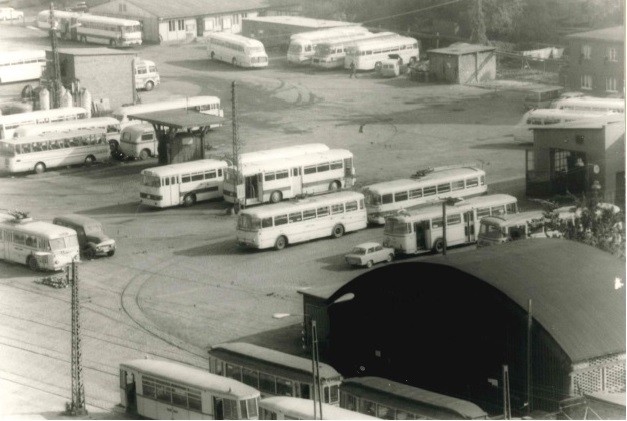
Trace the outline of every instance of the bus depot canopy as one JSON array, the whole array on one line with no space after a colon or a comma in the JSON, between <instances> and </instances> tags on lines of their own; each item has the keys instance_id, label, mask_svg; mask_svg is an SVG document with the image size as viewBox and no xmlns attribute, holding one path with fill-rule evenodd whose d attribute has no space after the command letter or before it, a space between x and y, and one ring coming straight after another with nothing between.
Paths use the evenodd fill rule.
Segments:
<instances>
[{"instance_id":1,"label":"bus depot canopy","mask_svg":"<svg viewBox=\"0 0 627 421\"><path fill-rule=\"evenodd\" d=\"M165 126L183 130L201 127L212 127L221 126L225 120L225 118L189 110L166 110L160 111L127 115L130 120L142 120L151 124L161 126Z\"/></svg>"}]
</instances>

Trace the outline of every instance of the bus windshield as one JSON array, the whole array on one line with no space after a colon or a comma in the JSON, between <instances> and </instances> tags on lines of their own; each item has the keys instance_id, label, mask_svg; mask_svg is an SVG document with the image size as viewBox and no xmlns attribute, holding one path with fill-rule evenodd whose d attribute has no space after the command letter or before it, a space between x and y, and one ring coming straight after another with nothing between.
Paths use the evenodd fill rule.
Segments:
<instances>
[{"instance_id":1,"label":"bus windshield","mask_svg":"<svg viewBox=\"0 0 627 421\"><path fill-rule=\"evenodd\" d=\"M289 53L299 53L303 51L303 49L301 45L296 43L290 43L288 50Z\"/></svg>"},{"instance_id":2,"label":"bus windshield","mask_svg":"<svg viewBox=\"0 0 627 421\"><path fill-rule=\"evenodd\" d=\"M410 224L403 222L397 220L389 217L386 221L384 229L384 233L389 234L407 234L411 232L410 228Z\"/></svg>"},{"instance_id":3,"label":"bus windshield","mask_svg":"<svg viewBox=\"0 0 627 421\"><path fill-rule=\"evenodd\" d=\"M102 227L100 224L91 224L83 226L85 233L88 235L97 235L102 233L103 232Z\"/></svg>"},{"instance_id":4,"label":"bus windshield","mask_svg":"<svg viewBox=\"0 0 627 421\"><path fill-rule=\"evenodd\" d=\"M245 214L241 214L238 219L238 229L247 230L255 230L261 227L260 221L258 218Z\"/></svg>"},{"instance_id":5,"label":"bus windshield","mask_svg":"<svg viewBox=\"0 0 627 421\"><path fill-rule=\"evenodd\" d=\"M265 52L265 48L263 47L248 47L248 50L249 54L264 54Z\"/></svg>"},{"instance_id":6,"label":"bus windshield","mask_svg":"<svg viewBox=\"0 0 627 421\"><path fill-rule=\"evenodd\" d=\"M0 156L6 156L10 157L15 156L15 149L14 145L8 143L2 142L0 142Z\"/></svg>"},{"instance_id":7,"label":"bus windshield","mask_svg":"<svg viewBox=\"0 0 627 421\"><path fill-rule=\"evenodd\" d=\"M62 238L50 239L50 247L52 251L62 250L71 247L78 247L78 241L76 235L72 235L67 237Z\"/></svg>"},{"instance_id":8,"label":"bus windshield","mask_svg":"<svg viewBox=\"0 0 627 421\"><path fill-rule=\"evenodd\" d=\"M142 184L143 186L152 187L160 187L160 178L156 176L150 175L143 175L142 178Z\"/></svg>"}]
</instances>

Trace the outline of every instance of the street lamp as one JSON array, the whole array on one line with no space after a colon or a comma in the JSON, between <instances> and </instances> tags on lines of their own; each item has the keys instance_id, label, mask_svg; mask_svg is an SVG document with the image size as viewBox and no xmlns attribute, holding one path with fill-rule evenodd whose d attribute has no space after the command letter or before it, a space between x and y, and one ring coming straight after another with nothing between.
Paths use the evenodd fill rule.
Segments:
<instances>
[{"instance_id":1,"label":"street lamp","mask_svg":"<svg viewBox=\"0 0 627 421\"><path fill-rule=\"evenodd\" d=\"M442 254L445 255L447 254L447 246L446 227L447 223L446 222L446 206L448 205L452 206L464 199L458 198L454 198L450 197L442 199L442 217L443 237L443 241Z\"/></svg>"}]
</instances>

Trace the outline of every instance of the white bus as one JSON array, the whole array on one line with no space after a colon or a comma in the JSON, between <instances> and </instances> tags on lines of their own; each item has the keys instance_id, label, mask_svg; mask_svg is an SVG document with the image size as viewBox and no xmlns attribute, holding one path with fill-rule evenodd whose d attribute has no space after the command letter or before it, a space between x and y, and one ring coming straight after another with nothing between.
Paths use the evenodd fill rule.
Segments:
<instances>
[{"instance_id":1,"label":"white bus","mask_svg":"<svg viewBox=\"0 0 627 421\"><path fill-rule=\"evenodd\" d=\"M349 70L351 63L355 63L355 70L371 70L375 69L377 63L381 62L391 56L396 56L403 61L399 64L412 62L419 60L419 43L415 38L400 36L359 41L347 48L343 67Z\"/></svg>"},{"instance_id":2,"label":"white bus","mask_svg":"<svg viewBox=\"0 0 627 421\"><path fill-rule=\"evenodd\" d=\"M153 61L140 59L136 59L134 62L135 84L135 90L142 90L151 91L156 86L160 85L160 76L157 70L156 64Z\"/></svg>"},{"instance_id":3,"label":"white bus","mask_svg":"<svg viewBox=\"0 0 627 421\"><path fill-rule=\"evenodd\" d=\"M368 222L376 224L384 224L387 216L398 214L398 210L410 208L451 197L455 198L476 196L487 192L487 186L485 180L485 171L471 166L467 167L447 167L431 168L417 172L418 177L410 179L400 179L378 183L367 186L362 189L365 198L368 215Z\"/></svg>"},{"instance_id":4,"label":"white bus","mask_svg":"<svg viewBox=\"0 0 627 421\"><path fill-rule=\"evenodd\" d=\"M323 29L293 34L290 38L290 42L287 53L287 59L288 63L303 64L309 63L314 55L316 46L320 43L343 39L350 39L370 33L368 29L359 25L346 26Z\"/></svg>"},{"instance_id":5,"label":"white bus","mask_svg":"<svg viewBox=\"0 0 627 421\"><path fill-rule=\"evenodd\" d=\"M481 217L517 213L517 198L504 194L496 194L467 199L452 205L440 204L425 207L386 218L384 230L384 246L394 248L397 253L404 254L414 254L432 251L439 253L444 249L443 226L443 207L446 207L446 246L452 246L471 243L476 241Z\"/></svg>"},{"instance_id":6,"label":"white bus","mask_svg":"<svg viewBox=\"0 0 627 421\"><path fill-rule=\"evenodd\" d=\"M276 396L262 399L259 404L261 420L312 420L316 419L329 420L374 420L378 418L328 404L324 403L321 404L322 408L320 410L320 403L305 399L287 396Z\"/></svg>"},{"instance_id":7,"label":"white bus","mask_svg":"<svg viewBox=\"0 0 627 421\"><path fill-rule=\"evenodd\" d=\"M95 162L108 159L110 152L110 147L107 141L106 131L101 129L86 129L54 133L50 133L34 136L4 140L0 141L0 170L12 173L32 171L39 174L45 172L46 168L51 168L81 164L88 166Z\"/></svg>"},{"instance_id":8,"label":"white bus","mask_svg":"<svg viewBox=\"0 0 627 421\"><path fill-rule=\"evenodd\" d=\"M72 18L76 18L81 14L78 12L55 10L54 13L56 28L60 31L60 35L70 40L71 36L70 27ZM50 10L44 10L38 13L36 24L39 29L48 30L51 28L50 15Z\"/></svg>"},{"instance_id":9,"label":"white bus","mask_svg":"<svg viewBox=\"0 0 627 421\"><path fill-rule=\"evenodd\" d=\"M124 106L120 107L113 112L113 116L121 122L123 128L128 125L142 123L138 120L132 121L128 120L128 115L170 110L184 109L196 111L201 113L223 117L223 112L221 105L220 98L215 96L194 96L192 97L182 98L171 100L152 103ZM216 124L214 127L220 126Z\"/></svg>"},{"instance_id":10,"label":"white bus","mask_svg":"<svg viewBox=\"0 0 627 421\"><path fill-rule=\"evenodd\" d=\"M229 63L233 65L247 68L251 67L256 68L268 66L268 58L263 44L258 40L235 34L223 32L215 32L206 36L207 40L207 44L206 51L211 60L218 60Z\"/></svg>"},{"instance_id":11,"label":"white bus","mask_svg":"<svg viewBox=\"0 0 627 421\"><path fill-rule=\"evenodd\" d=\"M107 142L113 150L119 144L121 136L121 126L117 119L110 117L98 117L96 118L90 118L60 122L52 123L21 126L16 129L13 134L14 138L30 137L50 133L56 133L70 131L95 129L102 130L106 133Z\"/></svg>"},{"instance_id":12,"label":"white bus","mask_svg":"<svg viewBox=\"0 0 627 421\"><path fill-rule=\"evenodd\" d=\"M344 191L274 204L241 211L238 217L237 226L237 240L240 245L261 249L274 247L277 251L283 249L286 245L326 237L340 238L345 232L356 231L367 227L367 218L363 194L349 191Z\"/></svg>"},{"instance_id":13,"label":"white bus","mask_svg":"<svg viewBox=\"0 0 627 421\"><path fill-rule=\"evenodd\" d=\"M5 83L40 79L42 74L43 69L46 63L45 50L24 50L22 51L4 51L0 52L0 84Z\"/></svg>"},{"instance_id":14,"label":"white bus","mask_svg":"<svg viewBox=\"0 0 627 421\"><path fill-rule=\"evenodd\" d=\"M235 170L228 172L224 187L224 195L227 202L240 204L244 206L270 202L276 203L282 200L302 195L321 193L352 187L355 181L355 173L352 153L344 149L332 149L327 151L307 153L300 156L293 156L288 159L283 158L240 164L240 183L237 183Z\"/></svg>"},{"instance_id":15,"label":"white bus","mask_svg":"<svg viewBox=\"0 0 627 421\"><path fill-rule=\"evenodd\" d=\"M533 143L533 130L544 126L570 122L577 120L598 118L608 114L610 112L592 111L586 111L566 109L536 109L528 111L524 114L519 123L514 126L512 134L515 142Z\"/></svg>"},{"instance_id":16,"label":"white bus","mask_svg":"<svg viewBox=\"0 0 627 421\"><path fill-rule=\"evenodd\" d=\"M391 32L383 32L379 33L372 33L360 34L350 39L336 39L331 41L327 41L317 44L312 60L312 67L329 69L330 68L344 68L344 64L346 53L346 49L360 41L365 40L380 39L399 36L398 34Z\"/></svg>"},{"instance_id":17,"label":"white bus","mask_svg":"<svg viewBox=\"0 0 627 421\"><path fill-rule=\"evenodd\" d=\"M44 270L59 271L69 265L75 260L79 261L79 245L76 230L41 221L36 221L25 215L0 213L0 259L27 265L33 270Z\"/></svg>"},{"instance_id":18,"label":"white bus","mask_svg":"<svg viewBox=\"0 0 627 421\"><path fill-rule=\"evenodd\" d=\"M605 98L585 96L564 98L555 101L551 104L550 108L565 110L571 110L588 112L619 113L625 113L625 99L619 98Z\"/></svg>"},{"instance_id":19,"label":"white bus","mask_svg":"<svg viewBox=\"0 0 627 421\"><path fill-rule=\"evenodd\" d=\"M37 124L43 124L84 119L88 118L90 114L86 109L78 107L68 107L48 110L44 110L6 115L0 115L0 139L8 139L12 138L15 130L19 127Z\"/></svg>"},{"instance_id":20,"label":"white bus","mask_svg":"<svg viewBox=\"0 0 627 421\"><path fill-rule=\"evenodd\" d=\"M260 393L256 389L235 380L210 373L206 370L178 363L145 359L137 359L120 364L120 377L119 381L121 404L128 413L152 419L179 419L183 420L202 419L215 419L258 420L258 408Z\"/></svg>"},{"instance_id":21,"label":"white bus","mask_svg":"<svg viewBox=\"0 0 627 421\"><path fill-rule=\"evenodd\" d=\"M221 198L223 194L223 186L225 171L229 164L225 161L210 159L192 161L167 165L141 170L142 181L141 179L140 196L141 204L161 208L183 205L190 206L199 201Z\"/></svg>"},{"instance_id":22,"label":"white bus","mask_svg":"<svg viewBox=\"0 0 627 421\"><path fill-rule=\"evenodd\" d=\"M242 164L250 164L254 162L266 161L284 158L290 158L309 153L324 152L330 149L327 145L319 143L312 143L308 144L296 145L266 150L244 153L239 156L239 162Z\"/></svg>"}]
</instances>

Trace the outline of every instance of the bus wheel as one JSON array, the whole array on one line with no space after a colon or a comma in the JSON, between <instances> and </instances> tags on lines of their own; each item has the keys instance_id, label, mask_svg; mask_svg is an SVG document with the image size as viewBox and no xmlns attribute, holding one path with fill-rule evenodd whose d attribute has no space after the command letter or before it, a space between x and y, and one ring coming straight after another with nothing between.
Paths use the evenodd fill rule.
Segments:
<instances>
[{"instance_id":1,"label":"bus wheel","mask_svg":"<svg viewBox=\"0 0 627 421\"><path fill-rule=\"evenodd\" d=\"M145 90L147 91L151 91L154 87L154 83L151 81L147 81L145 85Z\"/></svg>"},{"instance_id":2,"label":"bus wheel","mask_svg":"<svg viewBox=\"0 0 627 421\"><path fill-rule=\"evenodd\" d=\"M374 264L372 260L370 260L366 263L366 267L369 268L371 268L373 265Z\"/></svg>"},{"instance_id":3,"label":"bus wheel","mask_svg":"<svg viewBox=\"0 0 627 421\"><path fill-rule=\"evenodd\" d=\"M433 247L433 251L437 253L442 253L444 248L444 243L443 239L440 238L436 240Z\"/></svg>"},{"instance_id":4,"label":"bus wheel","mask_svg":"<svg viewBox=\"0 0 627 421\"><path fill-rule=\"evenodd\" d=\"M33 256L29 256L28 260L27 258L27 263L30 269L34 271L38 271L39 269L39 265L35 257Z\"/></svg>"},{"instance_id":5,"label":"bus wheel","mask_svg":"<svg viewBox=\"0 0 627 421\"><path fill-rule=\"evenodd\" d=\"M282 193L278 191L276 191L272 193L270 197L270 201L273 203L277 203L281 201L282 199Z\"/></svg>"},{"instance_id":6,"label":"bus wheel","mask_svg":"<svg viewBox=\"0 0 627 421\"><path fill-rule=\"evenodd\" d=\"M96 160L94 156L92 155L88 155L85 159L84 164L85 162L85 166L91 166Z\"/></svg>"},{"instance_id":7,"label":"bus wheel","mask_svg":"<svg viewBox=\"0 0 627 421\"><path fill-rule=\"evenodd\" d=\"M142 160L149 158L151 155L149 150L145 149L144 149L140 152L139 157L139 159Z\"/></svg>"},{"instance_id":8,"label":"bus wheel","mask_svg":"<svg viewBox=\"0 0 627 421\"><path fill-rule=\"evenodd\" d=\"M94 259L96 254L94 250L90 247L85 250L84 255L87 260L91 260Z\"/></svg>"},{"instance_id":9,"label":"bus wheel","mask_svg":"<svg viewBox=\"0 0 627 421\"><path fill-rule=\"evenodd\" d=\"M184 206L188 207L194 205L196 202L196 198L195 194L188 194L184 197L183 202Z\"/></svg>"},{"instance_id":10,"label":"bus wheel","mask_svg":"<svg viewBox=\"0 0 627 421\"><path fill-rule=\"evenodd\" d=\"M343 225L339 224L338 224L334 226L332 232L332 237L334 238L338 238L342 237L344 233L344 229Z\"/></svg>"},{"instance_id":11,"label":"bus wheel","mask_svg":"<svg viewBox=\"0 0 627 421\"><path fill-rule=\"evenodd\" d=\"M40 174L44 173L46 169L46 167L44 163L43 162L39 162L35 165L34 169L35 173Z\"/></svg>"},{"instance_id":12,"label":"bus wheel","mask_svg":"<svg viewBox=\"0 0 627 421\"><path fill-rule=\"evenodd\" d=\"M329 191L334 191L339 190L340 186L340 183L338 181L334 181L330 183L329 187Z\"/></svg>"},{"instance_id":13,"label":"bus wheel","mask_svg":"<svg viewBox=\"0 0 627 421\"><path fill-rule=\"evenodd\" d=\"M110 151L113 152L117 151L119 144L117 140L111 139L109 142Z\"/></svg>"},{"instance_id":14,"label":"bus wheel","mask_svg":"<svg viewBox=\"0 0 627 421\"><path fill-rule=\"evenodd\" d=\"M117 47L117 40L110 40L109 44L110 44L111 47Z\"/></svg>"},{"instance_id":15,"label":"bus wheel","mask_svg":"<svg viewBox=\"0 0 627 421\"><path fill-rule=\"evenodd\" d=\"M285 248L287 244L287 240L285 236L282 236L278 237L275 243L275 249L277 250L281 250Z\"/></svg>"}]
</instances>

